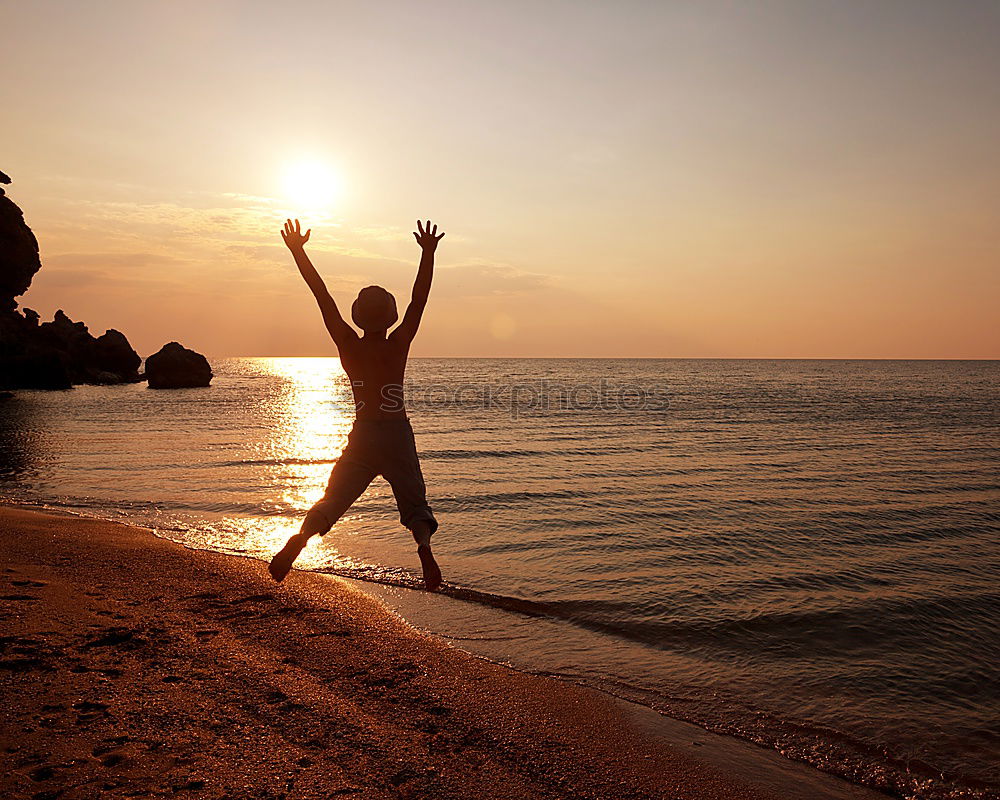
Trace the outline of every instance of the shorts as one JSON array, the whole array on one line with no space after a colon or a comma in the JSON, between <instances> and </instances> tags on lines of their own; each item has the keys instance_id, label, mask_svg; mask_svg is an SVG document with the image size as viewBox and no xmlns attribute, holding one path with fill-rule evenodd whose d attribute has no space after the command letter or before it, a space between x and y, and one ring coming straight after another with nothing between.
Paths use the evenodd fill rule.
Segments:
<instances>
[{"instance_id":1,"label":"shorts","mask_svg":"<svg viewBox=\"0 0 1000 800\"><path fill-rule=\"evenodd\" d=\"M332 469L324 497L311 509L322 514L332 527L366 489L377 475L381 475L387 480L394 494L401 524L411 530L416 523L423 521L429 523L432 534L437 530L438 524L426 500L426 491L416 450L414 434L407 418L397 419L356 420L348 439L348 444Z\"/></svg>"}]
</instances>

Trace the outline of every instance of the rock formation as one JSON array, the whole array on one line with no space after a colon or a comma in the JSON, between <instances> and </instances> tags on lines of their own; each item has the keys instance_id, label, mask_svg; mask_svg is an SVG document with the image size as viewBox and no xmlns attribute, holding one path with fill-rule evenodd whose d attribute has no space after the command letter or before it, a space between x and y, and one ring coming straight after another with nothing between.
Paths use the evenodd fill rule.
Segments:
<instances>
[{"instance_id":1,"label":"rock formation","mask_svg":"<svg viewBox=\"0 0 1000 800\"><path fill-rule=\"evenodd\" d=\"M67 389L72 386L65 357L39 337L38 314L27 309L24 316L14 310L0 311L0 389L24 388L33 389Z\"/></svg>"},{"instance_id":2,"label":"rock formation","mask_svg":"<svg viewBox=\"0 0 1000 800\"><path fill-rule=\"evenodd\" d=\"M101 336L96 339L93 351L95 364L101 371L122 376L129 376L129 380L139 380L138 370L142 360L132 348L124 334L114 329L109 329Z\"/></svg>"},{"instance_id":3,"label":"rock formation","mask_svg":"<svg viewBox=\"0 0 1000 800\"><path fill-rule=\"evenodd\" d=\"M72 321L62 310L57 311L52 321L39 324L39 315L30 309L17 310L16 298L28 289L35 274L41 267L37 239L24 221L22 210L0 191L0 389L67 389L76 383L113 384L143 380L138 371L142 361L121 332L112 329L95 338L84 323ZM182 353L166 352L165 385L173 381L185 386L206 386L212 377L207 359L172 342L161 353L175 347ZM0 171L0 184L10 184L10 178Z\"/></svg>"},{"instance_id":4,"label":"rock formation","mask_svg":"<svg viewBox=\"0 0 1000 800\"><path fill-rule=\"evenodd\" d=\"M6 196L4 190L0 187L0 313L12 311L16 308L15 297L24 293L30 285L33 276L41 267L38 244L35 236L25 222L21 209ZM10 184L10 178L0 171L0 184Z\"/></svg>"},{"instance_id":5,"label":"rock formation","mask_svg":"<svg viewBox=\"0 0 1000 800\"><path fill-rule=\"evenodd\" d=\"M146 377L151 389L170 389L208 386L213 376L209 363L205 357L175 342L169 342L159 352L146 358Z\"/></svg>"},{"instance_id":6,"label":"rock formation","mask_svg":"<svg viewBox=\"0 0 1000 800\"><path fill-rule=\"evenodd\" d=\"M38 325L39 314L26 308L23 315L16 311L0 312L0 388L65 389L75 384L116 384L141 380L138 369L142 361L121 332L112 329L96 339L83 322L74 322L61 310L57 311L53 321Z\"/></svg>"}]
</instances>

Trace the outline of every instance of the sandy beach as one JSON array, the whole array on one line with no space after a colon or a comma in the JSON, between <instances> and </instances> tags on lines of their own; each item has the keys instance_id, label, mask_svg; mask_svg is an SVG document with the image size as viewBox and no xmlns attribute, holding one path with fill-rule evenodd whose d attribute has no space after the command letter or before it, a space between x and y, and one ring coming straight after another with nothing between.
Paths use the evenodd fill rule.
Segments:
<instances>
[{"instance_id":1,"label":"sandy beach","mask_svg":"<svg viewBox=\"0 0 1000 800\"><path fill-rule=\"evenodd\" d=\"M751 745L702 731L586 688L513 670L472 657L410 627L372 597L330 577L297 572L281 587L271 582L261 561L185 549L146 530L101 521L0 507L0 542L4 565L2 590L3 776L0 794L11 799L170 796L226 798L738 798L750 800L881 797Z\"/></svg>"}]
</instances>

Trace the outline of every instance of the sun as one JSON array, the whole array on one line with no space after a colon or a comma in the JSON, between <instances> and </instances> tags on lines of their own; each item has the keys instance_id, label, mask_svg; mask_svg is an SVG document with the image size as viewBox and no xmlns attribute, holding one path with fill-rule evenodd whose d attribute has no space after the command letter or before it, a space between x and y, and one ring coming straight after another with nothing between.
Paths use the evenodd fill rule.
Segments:
<instances>
[{"instance_id":1,"label":"sun","mask_svg":"<svg viewBox=\"0 0 1000 800\"><path fill-rule=\"evenodd\" d=\"M317 160L296 162L285 169L283 187L287 197L299 212L322 211L329 209L339 197L342 189L342 183L335 171L329 165Z\"/></svg>"}]
</instances>

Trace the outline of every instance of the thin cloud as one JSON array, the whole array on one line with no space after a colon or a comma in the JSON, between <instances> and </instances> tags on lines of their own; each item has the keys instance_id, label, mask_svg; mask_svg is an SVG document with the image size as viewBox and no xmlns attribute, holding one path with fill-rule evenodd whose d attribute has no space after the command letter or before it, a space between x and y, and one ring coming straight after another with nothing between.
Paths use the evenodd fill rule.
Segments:
<instances>
[{"instance_id":1,"label":"thin cloud","mask_svg":"<svg viewBox=\"0 0 1000 800\"><path fill-rule=\"evenodd\" d=\"M46 257L44 265L46 272L52 271L51 267L60 268L97 265L122 267L135 266L174 266L186 263L184 260L167 254L146 252L99 252L95 253L63 253Z\"/></svg>"},{"instance_id":2,"label":"thin cloud","mask_svg":"<svg viewBox=\"0 0 1000 800\"><path fill-rule=\"evenodd\" d=\"M479 263L474 263L461 266L441 268L438 272L439 278L435 286L435 292L444 296L457 297L478 297L503 296L534 293L551 288L554 284L554 279L548 275L523 271L507 265Z\"/></svg>"}]
</instances>

